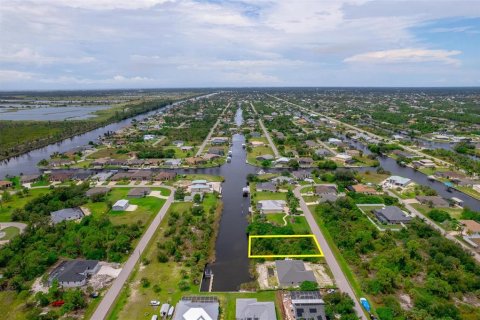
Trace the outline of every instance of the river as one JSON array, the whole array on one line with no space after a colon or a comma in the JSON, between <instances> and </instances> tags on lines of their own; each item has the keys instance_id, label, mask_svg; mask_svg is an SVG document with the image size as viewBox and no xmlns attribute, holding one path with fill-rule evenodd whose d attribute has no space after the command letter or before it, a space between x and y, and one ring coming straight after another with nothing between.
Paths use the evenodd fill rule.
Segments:
<instances>
[{"instance_id":1,"label":"river","mask_svg":"<svg viewBox=\"0 0 480 320\"><path fill-rule=\"evenodd\" d=\"M131 124L134 119L139 121L158 112L158 109L122 121L110 124L76 136L47 146L42 148L36 149L22 155L5 160L0 163L0 179L7 175L13 176L23 174L41 173L36 164L43 159L48 159L54 152L62 153L77 147L83 146L89 143L89 141L95 141L106 133L118 130ZM211 96L212 94L202 96L188 99L176 102L170 105L165 106L162 109L168 108L185 102Z\"/></svg>"}]
</instances>

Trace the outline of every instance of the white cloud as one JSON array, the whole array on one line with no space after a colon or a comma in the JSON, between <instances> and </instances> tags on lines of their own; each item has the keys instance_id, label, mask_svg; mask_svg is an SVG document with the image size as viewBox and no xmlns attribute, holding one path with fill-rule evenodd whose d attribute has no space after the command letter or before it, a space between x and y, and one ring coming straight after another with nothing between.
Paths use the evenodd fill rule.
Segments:
<instances>
[{"instance_id":1,"label":"white cloud","mask_svg":"<svg viewBox=\"0 0 480 320\"><path fill-rule=\"evenodd\" d=\"M131 10L136 9L143 9L152 7L158 4L164 3L173 0L70 0L66 1L62 0L31 0L33 3L47 5L61 6L94 10L102 10L123 9L127 9Z\"/></svg>"},{"instance_id":2,"label":"white cloud","mask_svg":"<svg viewBox=\"0 0 480 320\"><path fill-rule=\"evenodd\" d=\"M10 62L14 63L35 64L41 65L46 64L62 63L69 64L78 64L89 63L95 61L95 57L60 57L46 56L39 54L39 53L28 48L24 48L12 53L0 53L0 62Z\"/></svg>"},{"instance_id":3,"label":"white cloud","mask_svg":"<svg viewBox=\"0 0 480 320\"><path fill-rule=\"evenodd\" d=\"M34 73L18 71L16 70L0 70L0 82L14 82L33 79L35 75Z\"/></svg>"},{"instance_id":4,"label":"white cloud","mask_svg":"<svg viewBox=\"0 0 480 320\"><path fill-rule=\"evenodd\" d=\"M413 48L406 48L404 49L400 49L377 51L368 52L352 56L344 59L344 62L353 63L389 63L434 62L458 66L460 65L460 60L453 58L453 56L457 56L463 52L456 50L447 51L449 50L433 50Z\"/></svg>"}]
</instances>

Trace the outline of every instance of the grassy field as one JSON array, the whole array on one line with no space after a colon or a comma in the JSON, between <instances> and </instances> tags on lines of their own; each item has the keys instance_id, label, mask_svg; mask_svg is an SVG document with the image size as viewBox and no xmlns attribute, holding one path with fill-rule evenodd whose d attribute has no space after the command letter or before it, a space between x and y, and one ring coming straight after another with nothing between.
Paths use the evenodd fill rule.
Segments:
<instances>
[{"instance_id":1,"label":"grassy field","mask_svg":"<svg viewBox=\"0 0 480 320\"><path fill-rule=\"evenodd\" d=\"M49 188L42 188L40 189L30 189L28 195L22 197L18 195L13 195L11 200L0 205L0 222L10 222L12 213L15 209L19 209L24 207L26 203L40 195L45 194L49 192Z\"/></svg>"},{"instance_id":2,"label":"grassy field","mask_svg":"<svg viewBox=\"0 0 480 320\"><path fill-rule=\"evenodd\" d=\"M146 226L150 221L158 212L165 202L165 199L149 196L141 198L128 198L127 195L131 188L113 188L108 195L106 201L93 203L91 201L83 206L88 208L93 216L107 215L113 224L133 224L138 222L136 221L141 221ZM128 199L131 205L138 205L137 209L134 211L124 211L120 212L116 211L112 211L108 209L107 202L114 203L121 199ZM152 188L152 190L166 190L170 193L170 190L159 188Z\"/></svg>"},{"instance_id":3,"label":"grassy field","mask_svg":"<svg viewBox=\"0 0 480 320\"><path fill-rule=\"evenodd\" d=\"M293 230L294 230L295 234L311 234L310 228L304 216L286 216L287 225L292 226ZM267 220L272 223L279 226L284 226L284 222L283 217L286 215L283 213L269 214L265 215Z\"/></svg>"},{"instance_id":4,"label":"grassy field","mask_svg":"<svg viewBox=\"0 0 480 320\"><path fill-rule=\"evenodd\" d=\"M10 291L0 291L0 314L2 315L2 319L17 320L22 320L27 319L27 311L25 307L26 298L24 298L20 295Z\"/></svg>"},{"instance_id":5,"label":"grassy field","mask_svg":"<svg viewBox=\"0 0 480 320\"><path fill-rule=\"evenodd\" d=\"M12 227L7 227L1 230L1 232L4 232L5 234L0 240L9 240L13 238L15 236L19 234L20 230L16 227Z\"/></svg>"},{"instance_id":6,"label":"grassy field","mask_svg":"<svg viewBox=\"0 0 480 320\"><path fill-rule=\"evenodd\" d=\"M444 211L449 213L451 217L456 219L460 219L460 216L463 210L464 209L458 208L452 208L448 207L450 208L436 208L439 210ZM417 204L411 204L411 206L418 210L418 211L426 216L429 211L433 210L433 208L429 208L427 205Z\"/></svg>"},{"instance_id":7,"label":"grassy field","mask_svg":"<svg viewBox=\"0 0 480 320\"><path fill-rule=\"evenodd\" d=\"M387 178L389 177L389 175L383 174L379 174L374 171L368 171L366 172L359 172L358 174L361 178L363 183L365 183L370 182L375 184L379 184Z\"/></svg>"},{"instance_id":8,"label":"grassy field","mask_svg":"<svg viewBox=\"0 0 480 320\"><path fill-rule=\"evenodd\" d=\"M260 192L255 192L253 198L255 201L266 200L286 200L286 192L275 192L264 191Z\"/></svg>"},{"instance_id":9,"label":"grassy field","mask_svg":"<svg viewBox=\"0 0 480 320\"><path fill-rule=\"evenodd\" d=\"M255 158L261 155L266 155L268 154L273 156L274 154L270 146L266 145L267 146L263 146L252 148L251 147L251 152L247 152L247 160L250 164L259 166L261 165L261 161L259 161Z\"/></svg>"},{"instance_id":10,"label":"grassy field","mask_svg":"<svg viewBox=\"0 0 480 320\"><path fill-rule=\"evenodd\" d=\"M225 179L221 176L212 175L204 174L186 174L184 178L181 179L192 180L206 180L212 182L223 182L224 180Z\"/></svg>"}]
</instances>

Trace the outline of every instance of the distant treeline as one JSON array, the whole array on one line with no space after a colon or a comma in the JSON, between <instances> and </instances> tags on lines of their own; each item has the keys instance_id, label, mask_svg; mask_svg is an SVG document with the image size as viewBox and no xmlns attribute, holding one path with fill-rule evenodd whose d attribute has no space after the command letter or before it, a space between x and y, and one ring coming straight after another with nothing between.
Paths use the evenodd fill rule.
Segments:
<instances>
[{"instance_id":1,"label":"distant treeline","mask_svg":"<svg viewBox=\"0 0 480 320\"><path fill-rule=\"evenodd\" d=\"M173 101L163 99L159 100L148 101L129 105L121 109L117 109L105 118L100 120L96 118L89 120L71 121L73 120L63 121L0 121L0 160L4 160L48 145L95 129L106 125L133 117L140 114L149 112L165 106Z\"/></svg>"}]
</instances>

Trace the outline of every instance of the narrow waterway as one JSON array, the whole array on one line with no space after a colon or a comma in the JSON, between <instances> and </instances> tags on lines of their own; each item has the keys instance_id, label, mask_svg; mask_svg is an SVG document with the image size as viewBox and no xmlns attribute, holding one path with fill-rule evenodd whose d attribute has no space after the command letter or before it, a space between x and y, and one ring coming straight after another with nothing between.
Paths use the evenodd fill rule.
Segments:
<instances>
[{"instance_id":1,"label":"narrow waterway","mask_svg":"<svg viewBox=\"0 0 480 320\"><path fill-rule=\"evenodd\" d=\"M43 159L48 159L52 154L56 152L60 153L65 152L74 148L86 145L91 141L96 141L106 133L116 131L131 124L134 119L140 121L145 118L155 114L160 110L164 110L185 102L211 96L213 94L209 94L204 96L179 101L165 107L118 122L110 124L76 136L47 146L39 149L36 149L22 155L0 162L0 180L7 175L13 176L23 174L41 173L36 164Z\"/></svg>"},{"instance_id":2,"label":"narrow waterway","mask_svg":"<svg viewBox=\"0 0 480 320\"><path fill-rule=\"evenodd\" d=\"M480 201L462 192L455 190L455 189L448 191L445 185L441 182L434 180L430 180L427 175L413 169L414 168L400 166L395 160L389 157L378 157L378 159L382 168L388 171L393 175L396 175L408 178L421 185L424 185L432 188L441 196L448 199L454 197L458 198L464 201L464 206L476 211L480 211ZM366 146L359 142L354 141L342 135L342 138L346 140L351 145L357 149L362 151L367 155L371 153ZM373 169L358 168L359 171L371 170Z\"/></svg>"}]
</instances>

